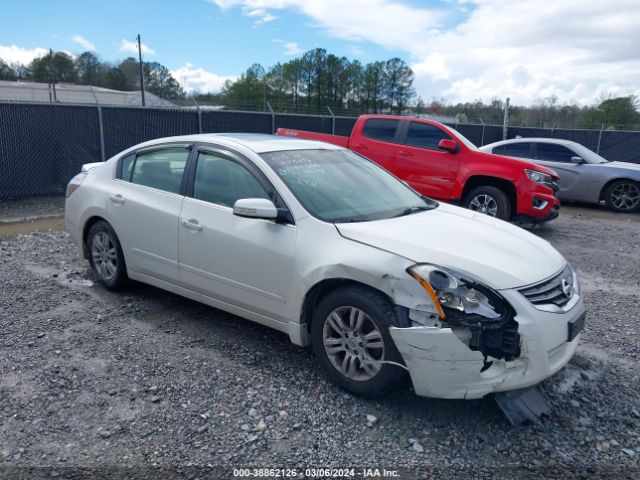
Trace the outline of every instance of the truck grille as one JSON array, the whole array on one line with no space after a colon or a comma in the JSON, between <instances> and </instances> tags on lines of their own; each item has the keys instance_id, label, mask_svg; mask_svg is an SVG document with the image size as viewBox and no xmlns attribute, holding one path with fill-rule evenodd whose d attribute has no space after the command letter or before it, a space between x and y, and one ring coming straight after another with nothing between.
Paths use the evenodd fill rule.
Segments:
<instances>
[{"instance_id":1,"label":"truck grille","mask_svg":"<svg viewBox=\"0 0 640 480\"><path fill-rule=\"evenodd\" d=\"M552 278L531 286L519 289L519 292L529 300L532 304L537 306L544 305L555 305L558 307L564 307L571 299L575 293L575 288L572 268L567 264L564 270Z\"/></svg>"}]
</instances>

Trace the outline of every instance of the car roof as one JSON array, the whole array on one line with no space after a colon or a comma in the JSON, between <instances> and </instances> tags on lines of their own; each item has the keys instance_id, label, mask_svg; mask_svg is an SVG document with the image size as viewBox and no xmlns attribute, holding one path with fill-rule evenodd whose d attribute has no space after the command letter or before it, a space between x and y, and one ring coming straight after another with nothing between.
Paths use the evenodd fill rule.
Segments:
<instances>
[{"instance_id":1,"label":"car roof","mask_svg":"<svg viewBox=\"0 0 640 480\"><path fill-rule=\"evenodd\" d=\"M527 142L537 142L557 144L564 145L575 144L576 142L570 140L554 138L538 137L521 137L519 138L509 139L500 141L485 145L482 147L491 147L503 145L507 144Z\"/></svg>"},{"instance_id":2,"label":"car roof","mask_svg":"<svg viewBox=\"0 0 640 480\"><path fill-rule=\"evenodd\" d=\"M241 146L249 149L256 153L262 153L278 151L316 149L341 149L342 147L323 142L268 134L252 133L208 133L206 134L198 134L168 137L158 138L136 146L136 148L141 148L173 142L188 142L211 143L231 147L236 147Z\"/></svg>"}]
</instances>

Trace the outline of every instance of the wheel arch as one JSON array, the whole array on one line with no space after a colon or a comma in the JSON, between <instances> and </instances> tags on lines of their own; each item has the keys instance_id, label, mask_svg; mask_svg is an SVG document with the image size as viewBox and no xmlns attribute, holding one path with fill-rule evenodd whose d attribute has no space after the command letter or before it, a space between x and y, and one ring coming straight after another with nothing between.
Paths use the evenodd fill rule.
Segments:
<instances>
[{"instance_id":1,"label":"wheel arch","mask_svg":"<svg viewBox=\"0 0 640 480\"><path fill-rule=\"evenodd\" d=\"M640 181L637 180L632 178L622 176L620 177L616 177L608 180L603 186L600 191L599 198L599 200L604 200L605 198L605 194L608 188L614 183L620 181L629 181L638 185L640 185Z\"/></svg>"},{"instance_id":2,"label":"wheel arch","mask_svg":"<svg viewBox=\"0 0 640 480\"><path fill-rule=\"evenodd\" d=\"M485 186L491 186L502 190L507 196L511 205L512 212L516 212L517 208L517 192L515 184L511 181L503 178L493 176L481 175L472 175L466 181L460 196L460 201L463 202L469 192L478 187Z\"/></svg>"},{"instance_id":3,"label":"wheel arch","mask_svg":"<svg viewBox=\"0 0 640 480\"><path fill-rule=\"evenodd\" d=\"M350 286L358 286L366 288L379 294L385 297L395 309L396 305L394 301L385 291L365 283L355 280L347 278L330 278L319 281L308 289L301 306L300 317L300 322L307 334L310 333L313 311L322 298L331 292L340 288L344 288Z\"/></svg>"},{"instance_id":4,"label":"wheel arch","mask_svg":"<svg viewBox=\"0 0 640 480\"><path fill-rule=\"evenodd\" d=\"M112 225L104 217L97 215L93 215L87 219L87 220L84 224L82 231L82 249L85 260L89 258L89 252L87 242L87 238L90 230L94 225L100 221L103 221L110 225Z\"/></svg>"}]
</instances>

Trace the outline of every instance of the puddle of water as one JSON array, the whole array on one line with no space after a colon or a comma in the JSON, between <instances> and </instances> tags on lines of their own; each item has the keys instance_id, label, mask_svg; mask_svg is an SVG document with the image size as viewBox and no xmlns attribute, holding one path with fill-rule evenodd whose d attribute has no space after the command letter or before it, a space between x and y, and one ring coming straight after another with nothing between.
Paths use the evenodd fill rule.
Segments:
<instances>
[{"instance_id":1,"label":"puddle of water","mask_svg":"<svg viewBox=\"0 0 640 480\"><path fill-rule=\"evenodd\" d=\"M44 218L38 218L27 221L15 222L0 222L0 236L13 236L23 234L30 234L39 231L41 232L51 230L64 230L64 217L46 217Z\"/></svg>"}]
</instances>

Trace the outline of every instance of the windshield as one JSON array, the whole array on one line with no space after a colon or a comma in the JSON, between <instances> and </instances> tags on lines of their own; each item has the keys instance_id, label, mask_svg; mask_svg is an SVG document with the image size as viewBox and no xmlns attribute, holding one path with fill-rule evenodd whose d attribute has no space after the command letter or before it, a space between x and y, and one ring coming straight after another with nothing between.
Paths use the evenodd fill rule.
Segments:
<instances>
[{"instance_id":1,"label":"windshield","mask_svg":"<svg viewBox=\"0 0 640 480\"><path fill-rule=\"evenodd\" d=\"M596 153L580 144L573 144L572 147L575 152L586 162L591 164L595 164L608 163L608 160L607 160Z\"/></svg>"},{"instance_id":2,"label":"windshield","mask_svg":"<svg viewBox=\"0 0 640 480\"><path fill-rule=\"evenodd\" d=\"M310 214L322 220L334 223L368 221L390 218L436 208L437 202L422 197L394 176L372 162L348 150L338 150L318 149L269 152L260 155L278 175Z\"/></svg>"}]
</instances>

